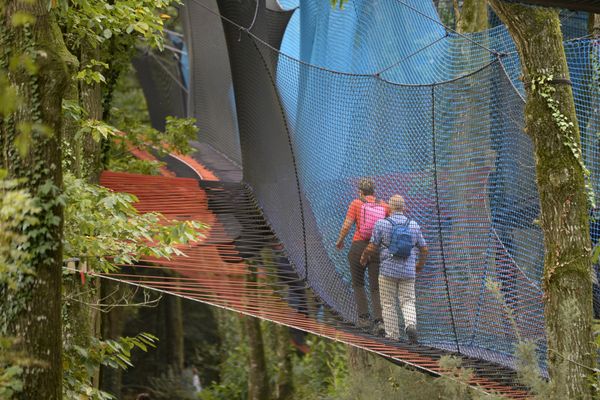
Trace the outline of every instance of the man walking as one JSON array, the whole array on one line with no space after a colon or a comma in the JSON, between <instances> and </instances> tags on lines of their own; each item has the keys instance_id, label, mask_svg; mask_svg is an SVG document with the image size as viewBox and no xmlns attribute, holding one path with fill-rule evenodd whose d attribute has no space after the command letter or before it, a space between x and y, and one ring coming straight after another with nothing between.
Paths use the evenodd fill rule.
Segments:
<instances>
[{"instance_id":1,"label":"man walking","mask_svg":"<svg viewBox=\"0 0 600 400\"><path fill-rule=\"evenodd\" d=\"M404 215L404 198L399 195L393 195L388 202L391 210L391 217L377 221L370 242L361 257L360 262L364 265L377 255L378 248L381 262L379 280L383 310L383 315L386 337L397 340L400 338L399 325L399 317L397 312L396 301L398 301L403 315L406 333L411 344L417 344L415 293L415 280L416 274L421 272L427 257L428 249L418 224ZM416 248L418 248L418 261Z\"/></svg>"},{"instance_id":2,"label":"man walking","mask_svg":"<svg viewBox=\"0 0 600 400\"><path fill-rule=\"evenodd\" d=\"M375 198L375 185L372 179L364 178L358 182L358 198L352 201L350 205L336 244L337 249L341 250L344 246L344 241L352 226L356 223L356 229L348 255L353 287L358 314L358 327L365 329L371 326L374 334L383 335L384 331L380 298L378 277L379 273L379 256L375 255L369 259L368 263L361 265L360 258L370 239L375 223L389 213L389 206ZM365 269L368 270L369 282L373 314L373 318L371 322L365 288Z\"/></svg>"}]
</instances>

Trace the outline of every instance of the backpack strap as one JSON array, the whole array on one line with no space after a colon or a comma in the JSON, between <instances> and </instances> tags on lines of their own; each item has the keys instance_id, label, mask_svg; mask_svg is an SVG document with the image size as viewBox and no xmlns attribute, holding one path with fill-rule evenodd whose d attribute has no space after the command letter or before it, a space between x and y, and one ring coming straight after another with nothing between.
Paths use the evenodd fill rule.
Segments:
<instances>
[{"instance_id":1,"label":"backpack strap","mask_svg":"<svg viewBox=\"0 0 600 400\"><path fill-rule=\"evenodd\" d=\"M361 224L361 226L364 221L364 217L365 217L363 213L363 207L367 204L369 204L370 203L359 198L360 201L362 202L360 210L360 214L358 219L360 220ZM357 223L357 227L358 229L358 225ZM361 218L362 216L362 220Z\"/></svg>"},{"instance_id":2,"label":"backpack strap","mask_svg":"<svg viewBox=\"0 0 600 400\"><path fill-rule=\"evenodd\" d=\"M358 198L363 204L368 204L366 203L372 204L383 205L384 203L384 201L380 199L374 198L376 199L372 202L364 201L362 200L364 199Z\"/></svg>"},{"instance_id":3,"label":"backpack strap","mask_svg":"<svg viewBox=\"0 0 600 400\"><path fill-rule=\"evenodd\" d=\"M389 222L391 224L392 228L391 228L393 232L395 225L396 227L398 224L394 222L391 218L392 217L386 217L385 220ZM391 243L386 245L382 240L382 245L388 249ZM390 236L391 234L392 232L390 232ZM391 240L391 235L390 238Z\"/></svg>"}]
</instances>

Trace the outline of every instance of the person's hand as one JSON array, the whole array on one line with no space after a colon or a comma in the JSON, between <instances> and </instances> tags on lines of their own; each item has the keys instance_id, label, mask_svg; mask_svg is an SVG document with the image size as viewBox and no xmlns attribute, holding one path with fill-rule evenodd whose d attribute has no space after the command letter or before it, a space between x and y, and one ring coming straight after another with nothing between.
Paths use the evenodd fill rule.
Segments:
<instances>
[{"instance_id":1,"label":"person's hand","mask_svg":"<svg viewBox=\"0 0 600 400\"><path fill-rule=\"evenodd\" d=\"M337 243L336 241L336 246L337 250L342 250L344 247L344 240L342 239L338 239Z\"/></svg>"},{"instance_id":2,"label":"person's hand","mask_svg":"<svg viewBox=\"0 0 600 400\"><path fill-rule=\"evenodd\" d=\"M359 262L363 267L366 266L369 260L369 256L368 258L363 252L363 256L362 254Z\"/></svg>"},{"instance_id":3,"label":"person's hand","mask_svg":"<svg viewBox=\"0 0 600 400\"><path fill-rule=\"evenodd\" d=\"M421 263L420 265L416 265L416 272L417 274L421 274L423 270L423 266Z\"/></svg>"}]
</instances>

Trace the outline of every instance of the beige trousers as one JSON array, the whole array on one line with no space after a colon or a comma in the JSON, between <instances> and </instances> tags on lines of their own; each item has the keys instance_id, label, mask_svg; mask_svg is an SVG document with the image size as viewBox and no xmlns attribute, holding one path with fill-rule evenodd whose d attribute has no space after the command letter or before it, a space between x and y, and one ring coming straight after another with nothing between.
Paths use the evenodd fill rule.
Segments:
<instances>
[{"instance_id":1,"label":"beige trousers","mask_svg":"<svg viewBox=\"0 0 600 400\"><path fill-rule=\"evenodd\" d=\"M399 317L396 302L398 301L403 315L405 327L412 325L416 327L415 288L415 279L402 279L387 277L380 274L379 281L380 296L382 303L382 313L386 334L386 336L397 340L400 336L399 327Z\"/></svg>"}]
</instances>

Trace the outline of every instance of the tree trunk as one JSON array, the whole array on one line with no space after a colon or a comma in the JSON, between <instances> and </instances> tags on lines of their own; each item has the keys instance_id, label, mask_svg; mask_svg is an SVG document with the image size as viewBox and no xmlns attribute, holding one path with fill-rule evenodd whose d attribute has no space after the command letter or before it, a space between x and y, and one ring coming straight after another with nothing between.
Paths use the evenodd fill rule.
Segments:
<instances>
[{"instance_id":1,"label":"tree trunk","mask_svg":"<svg viewBox=\"0 0 600 400\"><path fill-rule=\"evenodd\" d=\"M119 40L118 36L113 35L110 39L103 52L104 56L104 60L109 66L105 76L107 81L103 88L102 101L102 116L103 120L108 121L111 116L111 106L117 84L121 75L130 65L130 58L125 62L123 61L123 57L119 57L120 53L122 56L123 49L118 45Z\"/></svg>"},{"instance_id":2,"label":"tree trunk","mask_svg":"<svg viewBox=\"0 0 600 400\"><path fill-rule=\"evenodd\" d=\"M178 374L183 371L184 363L184 333L182 309L181 298L173 295L167 295L163 299L166 309L165 317L166 331L166 341L165 345L168 346L167 361L173 372Z\"/></svg>"},{"instance_id":3,"label":"tree trunk","mask_svg":"<svg viewBox=\"0 0 600 400\"><path fill-rule=\"evenodd\" d=\"M115 307L109 311L101 314L101 333L102 339L117 339L122 336L124 325L126 318L126 311L125 307ZM113 368L106 366L101 366L100 371L100 389L112 394L118 398L121 396L122 378L122 370L118 368ZM122 297L123 291L120 283L110 280L104 280L100 287L101 298L104 303L110 305Z\"/></svg>"},{"instance_id":4,"label":"tree trunk","mask_svg":"<svg viewBox=\"0 0 600 400\"><path fill-rule=\"evenodd\" d=\"M516 44L520 56L527 93L527 101L525 109L525 129L534 141L538 190L540 195L541 211L540 221L544 235L545 251L544 282L545 318L548 347L548 362L550 376L555 385L558 398L571 399L592 399L592 372L595 362L591 324L592 312L592 292L589 225L584 173L578 158L566 142L580 148L580 136L575 111L572 89L564 80L550 83L556 90L553 97L561 114L574 124L571 130L566 132L560 129L548 103L530 83L542 75L552 74L555 79L569 79L558 15L557 11L545 8L533 8L491 0L492 7L507 26Z\"/></svg>"},{"instance_id":5,"label":"tree trunk","mask_svg":"<svg viewBox=\"0 0 600 400\"><path fill-rule=\"evenodd\" d=\"M248 384L248 400L265 400L270 399L269 380L264 349L264 342L259 319L248 316L241 316L245 335L248 341L249 351L248 355L249 359ZM257 267L254 265L248 265L249 273L247 276L247 280L250 285L254 284L257 280Z\"/></svg>"},{"instance_id":6,"label":"tree trunk","mask_svg":"<svg viewBox=\"0 0 600 400\"><path fill-rule=\"evenodd\" d=\"M65 47L60 30L46 0L27 1L11 0L4 3L0 24L0 64L6 67L10 58L28 54L39 68L35 74L18 67L9 72L9 80L16 87L21 98L21 102L17 111L12 117L1 120L0 127L4 146L0 159L12 178L26 179L22 185L38 202L41 207L38 226L24 228L24 234L28 236L29 250L31 257L27 265L36 275L22 274L16 290L0 288L1 332L21 338L22 350L39 363L25 367L23 374L24 388L17 398L28 399L60 399L62 394L61 331L61 286L63 209L57 198L62 187L61 148L62 98L70 79L68 64L76 62ZM31 131L31 144L22 158L14 143L18 134L17 127L24 123L41 123L50 130L50 134L34 127ZM26 27L10 27L11 16L23 11L36 17L36 21Z\"/></svg>"},{"instance_id":7,"label":"tree trunk","mask_svg":"<svg viewBox=\"0 0 600 400\"><path fill-rule=\"evenodd\" d=\"M247 337L249 348L248 400L266 400L270 399L269 382L264 351L264 343L260 326L260 320L256 318L248 316L243 316L244 331Z\"/></svg>"},{"instance_id":8,"label":"tree trunk","mask_svg":"<svg viewBox=\"0 0 600 400\"><path fill-rule=\"evenodd\" d=\"M364 371L370 369L372 360L370 359L371 355L366 351L362 349L352 346L348 346L348 360L350 369L350 373L356 374L365 373Z\"/></svg>"},{"instance_id":9,"label":"tree trunk","mask_svg":"<svg viewBox=\"0 0 600 400\"><path fill-rule=\"evenodd\" d=\"M101 155L102 155L101 142L95 140L90 133L80 138L77 144L79 148L76 159L76 165L77 175L85 179L91 183L98 183L101 170L102 170ZM103 117L102 89L99 83L90 83L80 82L80 104L87 114L88 119L101 121ZM83 44L81 50L80 63L83 68L93 60L100 61L100 52L98 48L93 48L88 44Z\"/></svg>"},{"instance_id":10,"label":"tree trunk","mask_svg":"<svg viewBox=\"0 0 600 400\"><path fill-rule=\"evenodd\" d=\"M273 324L276 331L277 349L276 353L277 361L276 391L275 398L278 400L286 400L291 398L293 394L292 349L290 342L291 338L290 337L289 328L286 326Z\"/></svg>"},{"instance_id":11,"label":"tree trunk","mask_svg":"<svg viewBox=\"0 0 600 400\"><path fill-rule=\"evenodd\" d=\"M86 277L86 281L83 285L79 273L63 276L62 283L66 299L63 299L64 322L63 331L63 345L66 351L77 352L72 346L78 346L85 349L90 348L92 338L97 336L94 321L97 314L88 304L93 302L97 302L98 298L95 294L97 291L97 284L101 282L95 278ZM78 369L81 373L80 377L87 375L87 367L84 362L77 365L71 365L69 369L73 370ZM97 386L98 380L97 374L93 374L91 384ZM72 361L77 360L76 356Z\"/></svg>"},{"instance_id":12,"label":"tree trunk","mask_svg":"<svg viewBox=\"0 0 600 400\"><path fill-rule=\"evenodd\" d=\"M71 275L63 278L64 291L77 301L70 301L65 309L65 325L63 334L67 344L79 346L86 349L90 347L92 338L100 335L96 326L100 318L97 311L92 309L88 304L98 303L101 280L94 280L88 277L88 282L84 287L80 281L79 275ZM64 141L69 148L67 164L71 173L89 183L98 184L102 167L100 143L94 140L90 133L82 137L77 137L78 123L72 120L66 120L63 126L63 133ZM90 84L74 81L69 86L65 98L78 103L86 113L89 119L100 120L102 116L102 96L100 84ZM80 65L85 66L92 60L98 59L99 50L86 43L82 45L80 53ZM91 384L96 387L99 385L99 366L93 374ZM72 365L71 368L83 370L82 376L86 375L87 366L83 363L79 365ZM89 269L94 270L94 260L87 260Z\"/></svg>"}]
</instances>

